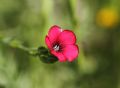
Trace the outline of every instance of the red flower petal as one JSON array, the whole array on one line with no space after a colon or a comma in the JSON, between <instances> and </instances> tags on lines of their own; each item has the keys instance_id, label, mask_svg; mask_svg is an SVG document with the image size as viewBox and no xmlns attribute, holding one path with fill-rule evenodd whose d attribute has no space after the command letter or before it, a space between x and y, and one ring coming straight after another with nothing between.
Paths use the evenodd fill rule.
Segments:
<instances>
[{"instance_id":1,"label":"red flower petal","mask_svg":"<svg viewBox=\"0 0 120 88\"><path fill-rule=\"evenodd\" d=\"M67 45L64 49L63 53L68 60L70 62L77 58L79 51L79 50L77 45Z\"/></svg>"},{"instance_id":2,"label":"red flower petal","mask_svg":"<svg viewBox=\"0 0 120 88\"><path fill-rule=\"evenodd\" d=\"M45 41L46 44L49 49L53 48L52 47L51 43L48 36L46 36Z\"/></svg>"},{"instance_id":3,"label":"red flower petal","mask_svg":"<svg viewBox=\"0 0 120 88\"><path fill-rule=\"evenodd\" d=\"M51 27L48 33L48 36L51 42L51 43L55 41L56 41L57 38L61 32L61 28L55 25Z\"/></svg>"},{"instance_id":4,"label":"red flower petal","mask_svg":"<svg viewBox=\"0 0 120 88\"><path fill-rule=\"evenodd\" d=\"M58 39L60 39L58 40L62 42L60 43L67 44L75 44L76 42L76 37L74 33L72 31L68 30L65 30L60 34Z\"/></svg>"},{"instance_id":5,"label":"red flower petal","mask_svg":"<svg viewBox=\"0 0 120 88\"><path fill-rule=\"evenodd\" d=\"M65 62L67 60L63 54L59 52L54 52L56 51L52 50L51 53L58 58L60 62Z\"/></svg>"}]
</instances>

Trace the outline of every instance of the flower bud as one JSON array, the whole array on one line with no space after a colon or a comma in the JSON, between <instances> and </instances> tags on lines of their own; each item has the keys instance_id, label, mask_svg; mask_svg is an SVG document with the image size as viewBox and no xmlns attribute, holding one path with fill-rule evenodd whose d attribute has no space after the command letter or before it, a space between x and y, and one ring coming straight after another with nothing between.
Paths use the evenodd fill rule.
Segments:
<instances>
[{"instance_id":1,"label":"flower bud","mask_svg":"<svg viewBox=\"0 0 120 88\"><path fill-rule=\"evenodd\" d=\"M38 50L38 55L41 61L45 63L53 63L57 61L58 61L57 57L56 57L49 53L48 49L47 49L44 47L39 47Z\"/></svg>"}]
</instances>

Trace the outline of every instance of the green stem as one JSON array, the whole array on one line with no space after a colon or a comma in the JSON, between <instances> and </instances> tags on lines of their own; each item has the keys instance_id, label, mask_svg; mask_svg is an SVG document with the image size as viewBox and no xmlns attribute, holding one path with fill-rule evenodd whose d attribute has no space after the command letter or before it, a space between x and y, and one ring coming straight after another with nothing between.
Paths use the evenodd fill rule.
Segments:
<instances>
[{"instance_id":1,"label":"green stem","mask_svg":"<svg viewBox=\"0 0 120 88\"><path fill-rule=\"evenodd\" d=\"M38 53L37 48L28 48L22 45L18 46L20 47L15 47L22 50L23 50L27 52L31 55L33 56L37 56L38 55L37 51Z\"/></svg>"},{"instance_id":2,"label":"green stem","mask_svg":"<svg viewBox=\"0 0 120 88\"><path fill-rule=\"evenodd\" d=\"M17 48L22 50L33 56L37 56L38 52L38 49L36 48L29 48L24 46L21 41L14 39L10 37L0 37L0 43L5 44L8 46L12 47L13 48Z\"/></svg>"},{"instance_id":3,"label":"green stem","mask_svg":"<svg viewBox=\"0 0 120 88\"><path fill-rule=\"evenodd\" d=\"M0 43L4 44L13 48L21 49L22 50L26 52L30 55L35 56L39 56L39 58L42 62L47 63L53 63L57 61L59 60L54 56L49 53L48 49L42 46L41 46L37 48L29 48L25 46L21 43L21 41L8 37L4 38L6 37L0 37Z\"/></svg>"}]
</instances>

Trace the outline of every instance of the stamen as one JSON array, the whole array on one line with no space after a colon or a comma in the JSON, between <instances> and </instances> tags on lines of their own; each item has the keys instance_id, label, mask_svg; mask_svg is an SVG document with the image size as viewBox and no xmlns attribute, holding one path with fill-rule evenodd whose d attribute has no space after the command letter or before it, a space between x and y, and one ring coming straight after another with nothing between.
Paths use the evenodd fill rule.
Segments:
<instances>
[{"instance_id":1,"label":"stamen","mask_svg":"<svg viewBox=\"0 0 120 88\"><path fill-rule=\"evenodd\" d=\"M60 29L61 32L64 30Z\"/></svg>"},{"instance_id":2,"label":"stamen","mask_svg":"<svg viewBox=\"0 0 120 88\"><path fill-rule=\"evenodd\" d=\"M59 45L56 45L52 48L56 51L59 51L60 47Z\"/></svg>"}]
</instances>

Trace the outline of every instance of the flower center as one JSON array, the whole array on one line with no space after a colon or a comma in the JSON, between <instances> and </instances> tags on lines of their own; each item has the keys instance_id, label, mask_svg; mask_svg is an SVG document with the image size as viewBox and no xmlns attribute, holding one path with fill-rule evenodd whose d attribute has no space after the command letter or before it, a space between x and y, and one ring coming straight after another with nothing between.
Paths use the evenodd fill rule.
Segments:
<instances>
[{"instance_id":1,"label":"flower center","mask_svg":"<svg viewBox=\"0 0 120 88\"><path fill-rule=\"evenodd\" d=\"M56 51L59 51L60 47L59 45L56 45L52 48Z\"/></svg>"}]
</instances>

